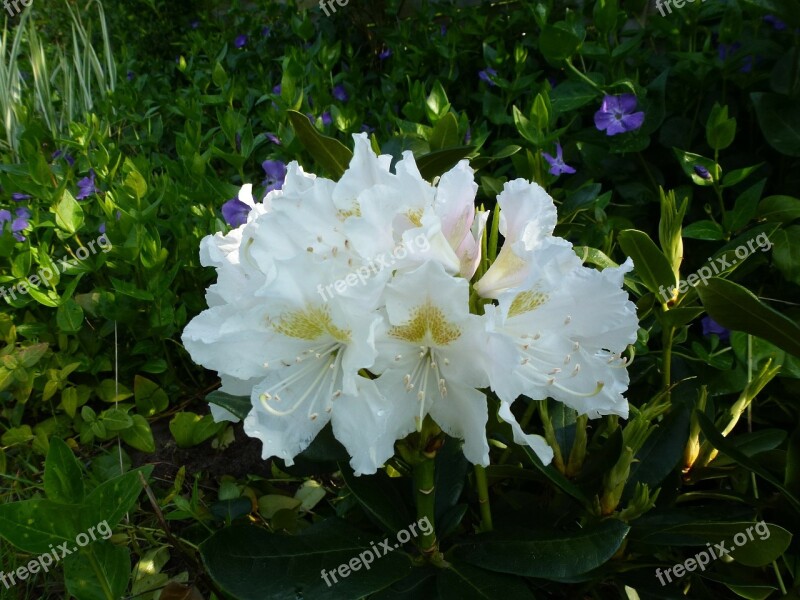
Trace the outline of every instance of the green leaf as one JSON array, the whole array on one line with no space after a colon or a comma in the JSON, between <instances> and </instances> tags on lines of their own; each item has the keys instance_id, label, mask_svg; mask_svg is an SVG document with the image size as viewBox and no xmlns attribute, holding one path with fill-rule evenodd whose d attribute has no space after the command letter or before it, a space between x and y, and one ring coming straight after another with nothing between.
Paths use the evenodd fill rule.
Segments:
<instances>
[{"instance_id":1,"label":"green leaf","mask_svg":"<svg viewBox=\"0 0 800 600\"><path fill-rule=\"evenodd\" d=\"M792 320L765 304L747 289L735 283L717 278L710 278L705 285L696 287L701 300L709 315L722 326L733 330L742 331L769 341L783 350L800 357L800 327Z\"/></svg>"},{"instance_id":2,"label":"green leaf","mask_svg":"<svg viewBox=\"0 0 800 600\"><path fill-rule=\"evenodd\" d=\"M599 94L595 88L582 81L567 80L562 82L554 89L550 92L551 106L556 115L571 112L593 101Z\"/></svg>"},{"instance_id":3,"label":"green leaf","mask_svg":"<svg viewBox=\"0 0 800 600\"><path fill-rule=\"evenodd\" d=\"M127 548L115 545L105 540L100 539L65 557L64 562L64 574L67 591L78 600L107 600L121 598L125 596L131 572L130 559L130 552Z\"/></svg>"},{"instance_id":4,"label":"green leaf","mask_svg":"<svg viewBox=\"0 0 800 600\"><path fill-rule=\"evenodd\" d=\"M643 232L636 230L628 229L620 232L618 238L619 243L623 251L634 260L634 271L638 274L646 288L652 292L658 294L661 287L667 289L675 286L676 282L675 275L667 259L651 239Z\"/></svg>"},{"instance_id":5,"label":"green leaf","mask_svg":"<svg viewBox=\"0 0 800 600\"><path fill-rule=\"evenodd\" d=\"M551 464L546 466L542 462L529 446L520 446L521 451L525 454L536 469L565 493L581 503L586 507L590 507L591 503L586 495L573 483L569 480Z\"/></svg>"},{"instance_id":6,"label":"green leaf","mask_svg":"<svg viewBox=\"0 0 800 600\"><path fill-rule=\"evenodd\" d=\"M755 92L749 95L754 104L760 127L768 143L775 149L785 155L796 157L800 157L800 105L793 99L779 94Z\"/></svg>"},{"instance_id":7,"label":"green leaf","mask_svg":"<svg viewBox=\"0 0 800 600\"><path fill-rule=\"evenodd\" d=\"M133 426L120 432L120 436L125 443L134 448L143 452L150 453L155 452L155 444L153 434L150 425L143 416L136 414L131 417Z\"/></svg>"},{"instance_id":8,"label":"green leaf","mask_svg":"<svg viewBox=\"0 0 800 600\"><path fill-rule=\"evenodd\" d=\"M212 579L226 592L239 600L286 600L300 597L318 600L341 600L345 598L362 598L385 588L411 572L411 560L398 549L372 559L369 570L362 567L360 562L357 570L350 571L349 564L355 565L360 555L367 561L373 556L369 542L375 541L338 519L328 519L315 524L298 535L277 535L255 526L236 525L220 530L201 544L200 548L203 561ZM324 569L330 585L320 576ZM344 569L351 572L343 576Z\"/></svg>"},{"instance_id":9,"label":"green leaf","mask_svg":"<svg viewBox=\"0 0 800 600\"><path fill-rule=\"evenodd\" d=\"M81 504L84 499L83 475L79 464L72 451L66 443L60 438L53 436L50 440L49 449L45 463L44 480L45 492L49 500L70 504Z\"/></svg>"},{"instance_id":10,"label":"green leaf","mask_svg":"<svg viewBox=\"0 0 800 600\"><path fill-rule=\"evenodd\" d=\"M336 139L322 135L311 123L306 115L293 110L288 111L289 119L297 137L316 162L336 180L340 179L352 159L353 152Z\"/></svg>"},{"instance_id":11,"label":"green leaf","mask_svg":"<svg viewBox=\"0 0 800 600\"><path fill-rule=\"evenodd\" d=\"M84 520L83 530L105 521L108 526L113 529L120 521L124 515L132 509L143 489L139 474L140 472L147 479L152 471L153 465L148 465L131 471L102 483L86 497L85 505L87 509L86 514L82 515Z\"/></svg>"},{"instance_id":12,"label":"green leaf","mask_svg":"<svg viewBox=\"0 0 800 600\"><path fill-rule=\"evenodd\" d=\"M717 430L712 422L701 412L695 411L695 415L702 432L712 446L732 459L739 465L761 477L776 487L793 506L796 510L800 511L800 500L784 487L782 482L765 469L754 459L747 456L738 449Z\"/></svg>"},{"instance_id":13,"label":"green leaf","mask_svg":"<svg viewBox=\"0 0 800 600\"><path fill-rule=\"evenodd\" d=\"M130 428L133 424L131 417L124 410L116 408L111 408L104 411L100 414L100 420L107 431L115 432L124 430Z\"/></svg>"},{"instance_id":14,"label":"green leaf","mask_svg":"<svg viewBox=\"0 0 800 600\"><path fill-rule=\"evenodd\" d=\"M245 419L252 408L251 397L243 396L235 396L219 391L214 391L207 395L205 400L210 403L221 407L229 411L241 420Z\"/></svg>"},{"instance_id":15,"label":"green leaf","mask_svg":"<svg viewBox=\"0 0 800 600\"><path fill-rule=\"evenodd\" d=\"M788 223L800 218L800 199L788 196L776 195L763 199L759 205L757 213L758 217L770 221L779 221L784 223Z\"/></svg>"},{"instance_id":16,"label":"green leaf","mask_svg":"<svg viewBox=\"0 0 800 600\"><path fill-rule=\"evenodd\" d=\"M61 199L55 207L56 222L57 226L73 235L80 228L84 221L84 214L83 210L79 204L68 190L64 189Z\"/></svg>"},{"instance_id":17,"label":"green leaf","mask_svg":"<svg viewBox=\"0 0 800 600\"><path fill-rule=\"evenodd\" d=\"M474 146L461 146L428 153L416 159L417 166L423 178L428 181L432 181L436 177L441 175L453 167L461 160L473 152Z\"/></svg>"},{"instance_id":18,"label":"green leaf","mask_svg":"<svg viewBox=\"0 0 800 600\"><path fill-rule=\"evenodd\" d=\"M175 439L178 447L187 448L198 445L218 433L221 429L225 427L226 423L215 423L211 414L202 417L192 412L180 412L175 415L169 424L169 428Z\"/></svg>"},{"instance_id":19,"label":"green leaf","mask_svg":"<svg viewBox=\"0 0 800 600\"><path fill-rule=\"evenodd\" d=\"M707 240L716 241L724 239L724 233L722 228L718 223L708 220L702 220L690 224L682 230L682 237L690 239Z\"/></svg>"},{"instance_id":20,"label":"green leaf","mask_svg":"<svg viewBox=\"0 0 800 600\"><path fill-rule=\"evenodd\" d=\"M568 29L566 23L561 22L551 25L547 25L543 28L539 38L539 47L541 52L549 62L557 63L570 57L576 52L581 43L581 39L574 33Z\"/></svg>"},{"instance_id":21,"label":"green leaf","mask_svg":"<svg viewBox=\"0 0 800 600\"><path fill-rule=\"evenodd\" d=\"M776 265L787 280L796 284L800 284L800 225L794 225L785 229L781 229L775 232L772 237L773 247L773 257Z\"/></svg>"},{"instance_id":22,"label":"green leaf","mask_svg":"<svg viewBox=\"0 0 800 600\"><path fill-rule=\"evenodd\" d=\"M650 490L655 490L667 476L675 469L682 457L689 434L690 411L678 405L674 405L672 412L663 419L649 436L635 457L634 461L631 465L628 480L625 485L624 497L629 497L633 492L637 483L647 484Z\"/></svg>"},{"instance_id":23,"label":"green leaf","mask_svg":"<svg viewBox=\"0 0 800 600\"><path fill-rule=\"evenodd\" d=\"M426 100L426 113L428 118L431 123L435 123L450 111L450 104L448 100L447 95L441 83L437 80L434 84L430 93Z\"/></svg>"},{"instance_id":24,"label":"green leaf","mask_svg":"<svg viewBox=\"0 0 800 600\"><path fill-rule=\"evenodd\" d=\"M165 391L157 384L146 378L136 375L134 379L134 393L136 406L139 414L145 417L151 417L167 409L169 405L169 400Z\"/></svg>"},{"instance_id":25,"label":"green leaf","mask_svg":"<svg viewBox=\"0 0 800 600\"><path fill-rule=\"evenodd\" d=\"M437 582L438 600L496 600L500 597L504 600L530 600L532 596L528 587L523 580L516 576L500 574L482 569L457 560L452 560L448 559L448 566L438 573Z\"/></svg>"},{"instance_id":26,"label":"green leaf","mask_svg":"<svg viewBox=\"0 0 800 600\"><path fill-rule=\"evenodd\" d=\"M550 533L517 531L503 534L499 532L475 536L471 542L457 546L453 551L456 556L469 563L493 571L552 580L558 580L578 576L599 567L614 555L621 545L630 527L616 519L607 519L595 525L591 525L577 531Z\"/></svg>"},{"instance_id":27,"label":"green leaf","mask_svg":"<svg viewBox=\"0 0 800 600\"><path fill-rule=\"evenodd\" d=\"M747 536L746 542L731 552L732 557L738 562L750 567L760 567L768 565L782 556L791 543L792 535L789 531L777 525L762 522L757 525L765 525L748 533L740 532ZM750 539L749 534L752 534L754 539ZM734 537L734 544L739 541Z\"/></svg>"},{"instance_id":28,"label":"green leaf","mask_svg":"<svg viewBox=\"0 0 800 600\"><path fill-rule=\"evenodd\" d=\"M412 519L401 497L394 486L393 480L381 470L374 475L366 476L355 476L349 467L342 464L341 473L348 488L371 518L389 533L395 533L407 527Z\"/></svg>"},{"instance_id":29,"label":"green leaf","mask_svg":"<svg viewBox=\"0 0 800 600\"><path fill-rule=\"evenodd\" d=\"M96 389L96 393L104 402L111 403L120 402L132 396L133 395L128 388L112 379L104 379Z\"/></svg>"},{"instance_id":30,"label":"green leaf","mask_svg":"<svg viewBox=\"0 0 800 600\"><path fill-rule=\"evenodd\" d=\"M713 160L694 153L686 152L677 148L673 148L673 151L680 164L685 174L691 178L695 184L702 186L712 186L718 170L718 164ZM709 179L702 178L694 171L695 166L702 166L706 168L710 175Z\"/></svg>"},{"instance_id":31,"label":"green leaf","mask_svg":"<svg viewBox=\"0 0 800 600\"><path fill-rule=\"evenodd\" d=\"M41 498L0 504L0 535L9 542L23 551L37 555L49 552L51 545L56 546L64 542L74 543L74 536L84 529L76 525L76 511L80 510L80 505L68 505Z\"/></svg>"},{"instance_id":32,"label":"green leaf","mask_svg":"<svg viewBox=\"0 0 800 600\"><path fill-rule=\"evenodd\" d=\"M453 146L459 145L458 124L456 117L451 113L446 113L434 126L428 141L431 151L437 151Z\"/></svg>"},{"instance_id":33,"label":"green leaf","mask_svg":"<svg viewBox=\"0 0 800 600\"><path fill-rule=\"evenodd\" d=\"M75 333L80 330L83 322L84 315L83 310L78 303L70 298L58 307L56 314L56 321L59 328L62 333Z\"/></svg>"}]
</instances>

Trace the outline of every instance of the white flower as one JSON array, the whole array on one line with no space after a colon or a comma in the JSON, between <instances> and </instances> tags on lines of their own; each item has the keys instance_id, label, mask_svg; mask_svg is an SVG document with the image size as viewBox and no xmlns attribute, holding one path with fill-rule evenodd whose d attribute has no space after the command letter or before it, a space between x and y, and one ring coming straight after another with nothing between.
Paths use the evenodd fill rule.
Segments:
<instances>
[{"instance_id":1,"label":"white flower","mask_svg":"<svg viewBox=\"0 0 800 600\"><path fill-rule=\"evenodd\" d=\"M351 465L357 474L375 473L394 453L394 442L419 429L427 415L447 434L464 441L463 454L475 464L489 464L489 446L486 434L489 404L484 390L491 388L501 401L498 416L510 424L515 442L530 446L546 464L554 455L542 437L525 432L513 416L512 403L522 394L539 401L550 396L590 416L628 413L623 395L629 381L620 354L636 338L636 312L620 285L631 263L601 272L583 267L567 241L551 236L556 222L556 206L540 186L521 180L509 181L498 198L504 243L494 263L475 285L475 293L494 300L481 316L470 313L470 280L478 269L488 213L475 211L476 183L467 162L462 161L432 185L422 178L411 153L406 152L392 173L390 156L375 156L366 135L356 135L353 161L338 183L306 173L295 162L288 165L283 189L270 192L261 204L253 202L251 186L243 186L238 199L252 208L246 223L228 233L209 236L201 242L201 264L216 267L218 281L207 290L208 309L193 319L183 332L183 344L196 362L221 374L223 392L250 396L252 408L244 421L245 432L263 441L263 457L277 456L291 464L328 422L351 456ZM234 415L219 407L211 407L215 420L235 420Z\"/></svg>"},{"instance_id":2,"label":"white flower","mask_svg":"<svg viewBox=\"0 0 800 600\"><path fill-rule=\"evenodd\" d=\"M546 191L537 184L520 179L505 183L503 190L496 198L501 210L500 215L499 232L504 236L505 241L493 264L480 280L475 285L476 291L482 296L488 298L497 298L500 293L516 288L524 282L531 267L533 252L541 246L556 240L552 236L557 217L555 205Z\"/></svg>"},{"instance_id":3,"label":"white flower","mask_svg":"<svg viewBox=\"0 0 800 600\"><path fill-rule=\"evenodd\" d=\"M485 395L477 390L488 385L487 366L488 360L483 351L485 334L482 319L469 313L467 280L448 275L440 264L431 261L408 273L397 275L386 289L386 320L380 329L376 341L379 352L373 371L383 374L375 381L382 394L393 401L387 418L390 436L398 439L421 427L424 416L429 414L444 431L454 437L464 439L464 454L473 463L487 465L489 450L485 430L488 415Z\"/></svg>"}]
</instances>

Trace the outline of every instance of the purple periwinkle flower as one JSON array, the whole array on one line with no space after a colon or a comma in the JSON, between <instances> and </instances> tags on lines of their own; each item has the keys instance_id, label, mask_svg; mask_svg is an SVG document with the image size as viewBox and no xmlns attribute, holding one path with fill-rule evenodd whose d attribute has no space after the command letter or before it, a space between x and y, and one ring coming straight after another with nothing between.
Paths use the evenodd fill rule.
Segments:
<instances>
[{"instance_id":1,"label":"purple periwinkle flower","mask_svg":"<svg viewBox=\"0 0 800 600\"><path fill-rule=\"evenodd\" d=\"M387 59L392 56L392 52L390 48L385 48L380 52L378 56L379 60L383 61Z\"/></svg>"},{"instance_id":2,"label":"purple periwinkle flower","mask_svg":"<svg viewBox=\"0 0 800 600\"><path fill-rule=\"evenodd\" d=\"M129 70L126 75L127 81L131 81L135 78L135 74L134 72Z\"/></svg>"},{"instance_id":3,"label":"purple periwinkle flower","mask_svg":"<svg viewBox=\"0 0 800 600\"><path fill-rule=\"evenodd\" d=\"M693 169L696 174L700 177L705 180L711 180L712 178L708 169L701 165L694 165Z\"/></svg>"},{"instance_id":4,"label":"purple periwinkle flower","mask_svg":"<svg viewBox=\"0 0 800 600\"><path fill-rule=\"evenodd\" d=\"M17 208L13 218L10 211L4 209L0 211L0 228L1 230L6 222L11 222L11 231L15 239L21 242L26 239L24 235L21 232L29 226L29 219L31 215L30 211L25 208Z\"/></svg>"},{"instance_id":5,"label":"purple periwinkle flower","mask_svg":"<svg viewBox=\"0 0 800 600\"><path fill-rule=\"evenodd\" d=\"M248 36L245 34L241 34L236 37L234 41L234 46L238 49L239 49L243 48L246 44L248 40Z\"/></svg>"},{"instance_id":6,"label":"purple periwinkle flower","mask_svg":"<svg viewBox=\"0 0 800 600\"><path fill-rule=\"evenodd\" d=\"M741 42L735 42L731 44L720 43L718 47L718 54L720 61L725 62L729 58L733 56L741 47Z\"/></svg>"},{"instance_id":7,"label":"purple periwinkle flower","mask_svg":"<svg viewBox=\"0 0 800 600\"><path fill-rule=\"evenodd\" d=\"M342 84L338 84L332 89L332 94L335 99L341 102L346 102L349 100L349 96L345 88Z\"/></svg>"},{"instance_id":8,"label":"purple periwinkle flower","mask_svg":"<svg viewBox=\"0 0 800 600\"><path fill-rule=\"evenodd\" d=\"M445 24L441 24L440 27L440 33L441 37L445 37L447 33L447 28Z\"/></svg>"},{"instance_id":9,"label":"purple periwinkle flower","mask_svg":"<svg viewBox=\"0 0 800 600\"><path fill-rule=\"evenodd\" d=\"M332 118L330 112L326 111L322 113L321 118L322 122L324 126L329 126L332 122Z\"/></svg>"},{"instance_id":10,"label":"purple periwinkle flower","mask_svg":"<svg viewBox=\"0 0 800 600\"><path fill-rule=\"evenodd\" d=\"M17 193L12 193L11 197L13 201L18 202L20 202L24 200L30 199L32 196L28 194L21 193L15 192Z\"/></svg>"},{"instance_id":11,"label":"purple periwinkle flower","mask_svg":"<svg viewBox=\"0 0 800 600\"><path fill-rule=\"evenodd\" d=\"M278 145L282 145L282 143L279 137L273 133L269 132L265 133L267 139L272 143Z\"/></svg>"},{"instance_id":12,"label":"purple periwinkle flower","mask_svg":"<svg viewBox=\"0 0 800 600\"><path fill-rule=\"evenodd\" d=\"M274 190L278 190L282 188L287 172L286 166L284 162L277 160L267 160L262 163L262 167L265 171L266 177L263 184L266 188L267 193Z\"/></svg>"},{"instance_id":13,"label":"purple periwinkle flower","mask_svg":"<svg viewBox=\"0 0 800 600\"><path fill-rule=\"evenodd\" d=\"M237 198L233 198L222 205L221 210L224 219L227 224L233 227L238 227L246 223L248 215L252 208Z\"/></svg>"},{"instance_id":14,"label":"purple periwinkle flower","mask_svg":"<svg viewBox=\"0 0 800 600\"><path fill-rule=\"evenodd\" d=\"M727 342L730 338L730 330L724 327L715 321L710 316L706 316L701 320L703 335L707 337L713 334L717 335L721 341Z\"/></svg>"},{"instance_id":15,"label":"purple periwinkle flower","mask_svg":"<svg viewBox=\"0 0 800 600\"><path fill-rule=\"evenodd\" d=\"M544 152L542 153L546 161L549 163L550 167L549 172L553 175L558 176L562 174L573 174L577 171L572 167L566 164L563 159L563 150L561 144L557 142L556 145L556 157Z\"/></svg>"},{"instance_id":16,"label":"purple periwinkle flower","mask_svg":"<svg viewBox=\"0 0 800 600\"><path fill-rule=\"evenodd\" d=\"M787 24L773 15L767 15L763 17L763 21L771 25L775 31L783 31L787 29Z\"/></svg>"},{"instance_id":17,"label":"purple periwinkle flower","mask_svg":"<svg viewBox=\"0 0 800 600\"><path fill-rule=\"evenodd\" d=\"M497 75L497 71L491 67L487 67L486 69L479 71L478 75L479 79L485 82L491 86L496 86L496 83L491 79Z\"/></svg>"},{"instance_id":18,"label":"purple periwinkle flower","mask_svg":"<svg viewBox=\"0 0 800 600\"><path fill-rule=\"evenodd\" d=\"M645 116L644 112L634 112L637 107L637 100L634 94L624 94L620 96L605 96L600 109L596 113L594 117L596 128L601 131L605 131L607 135L611 136L638 129L642 126Z\"/></svg>"},{"instance_id":19,"label":"purple periwinkle flower","mask_svg":"<svg viewBox=\"0 0 800 600\"><path fill-rule=\"evenodd\" d=\"M269 37L271 34L271 28L268 26L264 26L261 31L262 38L263 37Z\"/></svg>"},{"instance_id":20,"label":"purple periwinkle flower","mask_svg":"<svg viewBox=\"0 0 800 600\"><path fill-rule=\"evenodd\" d=\"M282 90L281 84L278 84L274 86L272 92L276 95L280 95Z\"/></svg>"},{"instance_id":21,"label":"purple periwinkle flower","mask_svg":"<svg viewBox=\"0 0 800 600\"><path fill-rule=\"evenodd\" d=\"M74 166L76 160L70 155L64 151L60 150L56 150L51 157L52 160L56 160L63 157L70 167Z\"/></svg>"},{"instance_id":22,"label":"purple periwinkle flower","mask_svg":"<svg viewBox=\"0 0 800 600\"><path fill-rule=\"evenodd\" d=\"M98 228L98 232L102 234L105 234L106 232L106 226L105 222L101 222Z\"/></svg>"},{"instance_id":23,"label":"purple periwinkle flower","mask_svg":"<svg viewBox=\"0 0 800 600\"><path fill-rule=\"evenodd\" d=\"M77 201L85 199L99 191L96 186L95 173L93 169L89 169L89 175L78 181L79 192L76 196Z\"/></svg>"}]
</instances>

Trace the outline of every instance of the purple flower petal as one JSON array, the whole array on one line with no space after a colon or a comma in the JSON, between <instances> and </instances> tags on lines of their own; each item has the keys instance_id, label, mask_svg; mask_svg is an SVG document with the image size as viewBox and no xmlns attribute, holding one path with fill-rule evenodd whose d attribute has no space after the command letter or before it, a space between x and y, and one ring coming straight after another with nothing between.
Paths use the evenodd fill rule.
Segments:
<instances>
[{"instance_id":1,"label":"purple flower petal","mask_svg":"<svg viewBox=\"0 0 800 600\"><path fill-rule=\"evenodd\" d=\"M637 106L637 99L635 95L631 94L622 94L618 99L618 104L617 108L624 113L631 113L636 110Z\"/></svg>"},{"instance_id":2,"label":"purple flower petal","mask_svg":"<svg viewBox=\"0 0 800 600\"><path fill-rule=\"evenodd\" d=\"M266 138L272 143L277 145L281 145L282 143L279 137L273 133L269 132L267 133L266 134Z\"/></svg>"},{"instance_id":3,"label":"purple flower petal","mask_svg":"<svg viewBox=\"0 0 800 600\"><path fill-rule=\"evenodd\" d=\"M12 193L12 197L11 195L13 201L18 202L29 199L33 196L27 194L21 193Z\"/></svg>"},{"instance_id":4,"label":"purple flower petal","mask_svg":"<svg viewBox=\"0 0 800 600\"><path fill-rule=\"evenodd\" d=\"M346 102L349 100L349 96L345 88L342 84L337 84L339 85L334 86L332 93L333 97L337 100L341 102Z\"/></svg>"},{"instance_id":5,"label":"purple flower petal","mask_svg":"<svg viewBox=\"0 0 800 600\"><path fill-rule=\"evenodd\" d=\"M247 222L247 218L252 208L237 198L233 198L222 205L221 210L224 219L231 227L239 227Z\"/></svg>"},{"instance_id":6,"label":"purple flower petal","mask_svg":"<svg viewBox=\"0 0 800 600\"><path fill-rule=\"evenodd\" d=\"M236 48L240 48L244 47L247 43L248 39L248 36L244 34L240 34L242 35L237 36L234 41L234 45Z\"/></svg>"},{"instance_id":7,"label":"purple flower petal","mask_svg":"<svg viewBox=\"0 0 800 600\"><path fill-rule=\"evenodd\" d=\"M10 221L12 220L12 216L10 211L5 209L0 209L0 225L4 224L5 222Z\"/></svg>"},{"instance_id":8,"label":"purple flower petal","mask_svg":"<svg viewBox=\"0 0 800 600\"><path fill-rule=\"evenodd\" d=\"M640 128L644 122L645 116L645 112L640 112L632 114L622 117L621 121L624 131L632 131Z\"/></svg>"},{"instance_id":9,"label":"purple flower petal","mask_svg":"<svg viewBox=\"0 0 800 600\"><path fill-rule=\"evenodd\" d=\"M718 335L721 341L728 341L730 338L730 331L715 321L710 316L705 316L701 321L704 336L709 336L713 334Z\"/></svg>"}]
</instances>

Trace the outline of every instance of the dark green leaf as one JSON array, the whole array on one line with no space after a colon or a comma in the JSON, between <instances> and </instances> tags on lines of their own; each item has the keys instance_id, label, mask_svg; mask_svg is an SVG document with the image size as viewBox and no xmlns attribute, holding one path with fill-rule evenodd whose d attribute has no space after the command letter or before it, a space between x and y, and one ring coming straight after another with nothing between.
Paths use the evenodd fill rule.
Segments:
<instances>
[{"instance_id":1,"label":"dark green leaf","mask_svg":"<svg viewBox=\"0 0 800 600\"><path fill-rule=\"evenodd\" d=\"M471 542L454 547L455 555L467 562L488 570L524 576L555 580L576 576L595 569L610 559L620 547L629 529L627 525L615 519L608 519L598 524L567 532L544 533L540 532L525 532L480 534Z\"/></svg>"},{"instance_id":2,"label":"dark green leaf","mask_svg":"<svg viewBox=\"0 0 800 600\"><path fill-rule=\"evenodd\" d=\"M763 303L747 289L735 283L717 278L710 278L705 286L699 286L695 288L710 316L722 326L733 330L742 331L769 341L789 353L800 356L800 326L787 317Z\"/></svg>"},{"instance_id":3,"label":"dark green leaf","mask_svg":"<svg viewBox=\"0 0 800 600\"><path fill-rule=\"evenodd\" d=\"M373 540L339 520L330 519L316 524L297 535L277 535L255 526L235 525L218 531L201 545L201 555L210 575L222 589L239 600L294 600L299 597L317 600L341 600L345 598L361 598L385 588L404 577L411 571L411 562L408 556L397 550L373 559L369 569L362 568L360 561L357 571L350 571L349 564L355 564L360 556L368 562L373 555L370 544ZM324 569L330 585L321 577Z\"/></svg>"},{"instance_id":4,"label":"dark green leaf","mask_svg":"<svg viewBox=\"0 0 800 600\"><path fill-rule=\"evenodd\" d=\"M293 110L288 110L288 116L297 137L316 162L336 180L340 179L352 159L353 152L336 139L321 134L311 123L306 115Z\"/></svg>"}]
</instances>

